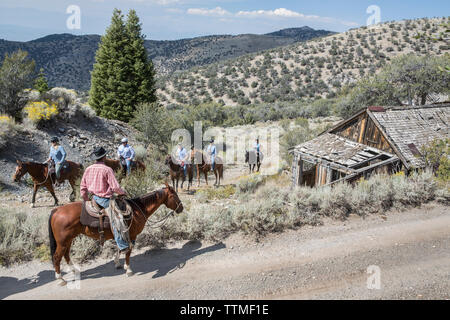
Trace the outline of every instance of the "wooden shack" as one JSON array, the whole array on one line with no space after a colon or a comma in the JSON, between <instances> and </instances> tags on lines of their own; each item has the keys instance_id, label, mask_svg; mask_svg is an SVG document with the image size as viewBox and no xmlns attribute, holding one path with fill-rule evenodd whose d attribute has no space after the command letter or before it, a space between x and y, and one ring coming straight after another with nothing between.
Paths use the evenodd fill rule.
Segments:
<instances>
[{"instance_id":1,"label":"wooden shack","mask_svg":"<svg viewBox=\"0 0 450 320\"><path fill-rule=\"evenodd\" d=\"M341 122L312 140L290 149L293 155L292 174L293 185L319 186L332 184L341 181L353 181L379 172L390 173L403 169L408 171L424 167L425 163L420 151L422 147L434 140L449 138L450 104L441 104L418 107L370 107L362 110L353 116Z\"/></svg>"}]
</instances>

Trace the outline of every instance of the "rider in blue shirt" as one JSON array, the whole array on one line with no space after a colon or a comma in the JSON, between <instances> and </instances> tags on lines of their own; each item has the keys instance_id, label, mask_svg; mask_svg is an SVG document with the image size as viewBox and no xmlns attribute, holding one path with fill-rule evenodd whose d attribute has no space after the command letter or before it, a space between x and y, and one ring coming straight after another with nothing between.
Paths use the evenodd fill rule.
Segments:
<instances>
[{"instance_id":1,"label":"rider in blue shirt","mask_svg":"<svg viewBox=\"0 0 450 320\"><path fill-rule=\"evenodd\" d=\"M177 155L177 159L182 167L183 167L184 175L185 177L187 173L187 164L186 166L187 158L187 152L185 148L183 147L181 143L178 144Z\"/></svg>"},{"instance_id":2,"label":"rider in blue shirt","mask_svg":"<svg viewBox=\"0 0 450 320\"><path fill-rule=\"evenodd\" d=\"M211 139L210 142L210 144L207 149L207 154L210 155L211 167L211 171L214 171L215 165L215 159L217 154L216 147L214 144L214 139Z\"/></svg>"},{"instance_id":3,"label":"rider in blue shirt","mask_svg":"<svg viewBox=\"0 0 450 320\"><path fill-rule=\"evenodd\" d=\"M56 136L51 139L52 146L50 147L49 158L43 163L49 163L47 162L53 161L55 165L55 169L56 177L58 180L60 177L60 173L61 169L64 164L67 155L63 147L59 144L59 140Z\"/></svg>"},{"instance_id":4,"label":"rider in blue shirt","mask_svg":"<svg viewBox=\"0 0 450 320\"><path fill-rule=\"evenodd\" d=\"M124 138L120 141L123 143L119 147L117 152L121 163L124 158L128 176L131 172L131 164L135 157L135 152L133 148L128 144L128 138Z\"/></svg>"}]
</instances>

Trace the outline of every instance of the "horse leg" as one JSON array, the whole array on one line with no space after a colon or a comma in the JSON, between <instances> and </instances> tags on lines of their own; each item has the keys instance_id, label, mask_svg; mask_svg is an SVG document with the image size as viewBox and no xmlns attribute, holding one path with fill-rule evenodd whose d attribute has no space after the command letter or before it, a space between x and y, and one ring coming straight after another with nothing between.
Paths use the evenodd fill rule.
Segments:
<instances>
[{"instance_id":1,"label":"horse leg","mask_svg":"<svg viewBox=\"0 0 450 320\"><path fill-rule=\"evenodd\" d=\"M118 249L116 254L114 258L114 260L115 268L118 269L122 268L121 264L120 263L120 250Z\"/></svg>"},{"instance_id":2,"label":"horse leg","mask_svg":"<svg viewBox=\"0 0 450 320\"><path fill-rule=\"evenodd\" d=\"M45 185L46 187L53 197L55 202L54 201L54 206L57 206L59 202L54 191L53 186L49 183L48 183Z\"/></svg>"},{"instance_id":3,"label":"horse leg","mask_svg":"<svg viewBox=\"0 0 450 320\"><path fill-rule=\"evenodd\" d=\"M132 249L128 249L126 253L124 269L126 270L126 276L129 277L134 275L134 273L131 268L130 265L130 257Z\"/></svg>"},{"instance_id":4,"label":"horse leg","mask_svg":"<svg viewBox=\"0 0 450 320\"><path fill-rule=\"evenodd\" d=\"M34 184L33 191L32 202L30 207L33 208L35 207L35 202L36 194L39 188L40 187L36 184Z\"/></svg>"},{"instance_id":5,"label":"horse leg","mask_svg":"<svg viewBox=\"0 0 450 320\"><path fill-rule=\"evenodd\" d=\"M200 187L200 173L201 175L198 163L196 167L197 171L197 175L198 185L196 186Z\"/></svg>"},{"instance_id":6,"label":"horse leg","mask_svg":"<svg viewBox=\"0 0 450 320\"><path fill-rule=\"evenodd\" d=\"M65 254L67 247L63 246L63 244L59 243L57 243L57 247L53 257L53 261L55 270L55 276L58 285L62 286L66 285L66 281L63 278L61 274L60 265L62 258Z\"/></svg>"},{"instance_id":7,"label":"horse leg","mask_svg":"<svg viewBox=\"0 0 450 320\"><path fill-rule=\"evenodd\" d=\"M72 179L70 179L69 182L71 186L72 190L72 192L69 197L69 199L72 203L73 202L76 200L76 196L75 181Z\"/></svg>"},{"instance_id":8,"label":"horse leg","mask_svg":"<svg viewBox=\"0 0 450 320\"><path fill-rule=\"evenodd\" d=\"M81 271L71 262L70 257L70 251L72 243L72 240L68 245L65 251L64 256L65 259L69 267L73 273L76 273Z\"/></svg>"}]
</instances>

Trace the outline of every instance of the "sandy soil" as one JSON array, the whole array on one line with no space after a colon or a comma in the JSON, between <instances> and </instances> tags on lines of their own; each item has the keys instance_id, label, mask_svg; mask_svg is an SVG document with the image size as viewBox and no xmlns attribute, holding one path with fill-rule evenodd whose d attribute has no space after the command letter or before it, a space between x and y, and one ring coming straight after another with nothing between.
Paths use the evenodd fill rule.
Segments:
<instances>
[{"instance_id":1,"label":"sandy soil","mask_svg":"<svg viewBox=\"0 0 450 320\"><path fill-rule=\"evenodd\" d=\"M308 227L269 236L257 244L254 240L237 234L220 243L196 242L178 242L159 250L143 250L133 253L131 263L135 275L127 278L123 269L116 270L112 261L98 259L93 262L81 266L81 278L78 289L75 282L69 282L69 286L59 287L54 280L54 273L49 263L32 262L7 269L0 269L0 299L7 299L450 299L450 212L447 207L432 203L403 212L387 212L384 216L374 215L364 219L354 216L345 221L326 220L322 227ZM380 289L368 289L368 267L374 265L380 268ZM73 279L73 274L65 274L66 279Z\"/></svg>"}]
</instances>

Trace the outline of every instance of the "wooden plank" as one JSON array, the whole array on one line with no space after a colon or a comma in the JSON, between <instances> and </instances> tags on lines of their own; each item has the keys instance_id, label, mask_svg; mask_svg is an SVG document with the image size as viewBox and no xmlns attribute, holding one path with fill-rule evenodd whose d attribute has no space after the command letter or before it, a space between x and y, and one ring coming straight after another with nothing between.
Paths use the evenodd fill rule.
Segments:
<instances>
[{"instance_id":1,"label":"wooden plank","mask_svg":"<svg viewBox=\"0 0 450 320\"><path fill-rule=\"evenodd\" d=\"M384 131L384 130L381 129L382 127L375 117L374 117L370 111L367 112L369 116L376 125L379 128L382 135L386 140L395 153L401 160L406 169L409 170L410 166L408 163L408 162L406 159L399 150L393 141L391 141L391 140Z\"/></svg>"}]
</instances>

